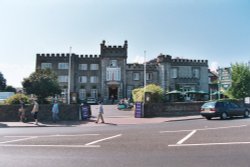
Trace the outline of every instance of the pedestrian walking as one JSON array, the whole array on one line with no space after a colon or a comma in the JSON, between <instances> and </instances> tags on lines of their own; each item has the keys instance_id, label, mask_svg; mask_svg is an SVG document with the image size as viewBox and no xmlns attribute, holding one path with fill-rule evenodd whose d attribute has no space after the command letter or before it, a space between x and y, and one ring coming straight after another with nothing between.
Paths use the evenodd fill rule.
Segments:
<instances>
[{"instance_id":1,"label":"pedestrian walking","mask_svg":"<svg viewBox=\"0 0 250 167\"><path fill-rule=\"evenodd\" d=\"M39 105L37 101L35 100L33 100L33 103L34 105L32 110L31 113L32 114L35 121L35 125L38 125L38 117Z\"/></svg>"},{"instance_id":2,"label":"pedestrian walking","mask_svg":"<svg viewBox=\"0 0 250 167\"><path fill-rule=\"evenodd\" d=\"M20 99L19 101L20 103L20 107L18 111L19 111L19 114L20 122L22 122L26 121L25 110L25 105L24 101Z\"/></svg>"},{"instance_id":3,"label":"pedestrian walking","mask_svg":"<svg viewBox=\"0 0 250 167\"><path fill-rule=\"evenodd\" d=\"M52 119L54 123L57 121L59 121L59 115L58 117L59 111L59 105L57 101L58 100L55 100L53 105L52 108Z\"/></svg>"},{"instance_id":4,"label":"pedestrian walking","mask_svg":"<svg viewBox=\"0 0 250 167\"><path fill-rule=\"evenodd\" d=\"M96 124L97 122L98 124L100 117L102 122L100 123L105 123L104 120L103 116L104 112L102 103L100 100L98 108L98 116L96 121L95 122Z\"/></svg>"}]
</instances>

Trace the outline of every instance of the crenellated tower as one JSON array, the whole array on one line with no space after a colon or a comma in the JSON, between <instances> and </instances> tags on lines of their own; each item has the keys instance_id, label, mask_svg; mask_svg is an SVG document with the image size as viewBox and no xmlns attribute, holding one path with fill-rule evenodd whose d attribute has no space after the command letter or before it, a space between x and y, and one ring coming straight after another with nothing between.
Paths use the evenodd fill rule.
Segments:
<instances>
[{"instance_id":1,"label":"crenellated tower","mask_svg":"<svg viewBox=\"0 0 250 167\"><path fill-rule=\"evenodd\" d=\"M102 79L101 86L102 93L105 99L110 99L114 98L116 100L126 97L126 74L127 54L128 43L129 42L125 41L123 46L110 46L106 45L106 41L105 40L100 44L101 48L101 56L100 54L101 62Z\"/></svg>"}]
</instances>

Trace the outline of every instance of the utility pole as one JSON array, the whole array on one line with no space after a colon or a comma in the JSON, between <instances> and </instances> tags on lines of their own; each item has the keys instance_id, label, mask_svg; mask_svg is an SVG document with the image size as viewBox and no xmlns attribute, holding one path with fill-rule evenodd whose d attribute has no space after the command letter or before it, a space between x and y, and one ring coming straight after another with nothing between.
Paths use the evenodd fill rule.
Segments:
<instances>
[{"instance_id":1,"label":"utility pole","mask_svg":"<svg viewBox=\"0 0 250 167\"><path fill-rule=\"evenodd\" d=\"M144 51L144 97L143 101L145 104L146 96L145 98L146 86L146 51Z\"/></svg>"}]
</instances>

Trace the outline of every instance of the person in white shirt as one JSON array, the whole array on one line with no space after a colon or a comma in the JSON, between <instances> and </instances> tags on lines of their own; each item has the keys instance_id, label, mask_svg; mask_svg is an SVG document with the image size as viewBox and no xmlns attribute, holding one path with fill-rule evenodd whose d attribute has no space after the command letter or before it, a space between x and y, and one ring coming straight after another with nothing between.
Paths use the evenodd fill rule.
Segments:
<instances>
[{"instance_id":1,"label":"person in white shirt","mask_svg":"<svg viewBox=\"0 0 250 167\"><path fill-rule=\"evenodd\" d=\"M97 123L98 123L100 118L101 118L102 122L100 123L105 123L104 120L103 116L104 112L102 103L100 100L98 110L99 113L96 121L94 122Z\"/></svg>"}]
</instances>

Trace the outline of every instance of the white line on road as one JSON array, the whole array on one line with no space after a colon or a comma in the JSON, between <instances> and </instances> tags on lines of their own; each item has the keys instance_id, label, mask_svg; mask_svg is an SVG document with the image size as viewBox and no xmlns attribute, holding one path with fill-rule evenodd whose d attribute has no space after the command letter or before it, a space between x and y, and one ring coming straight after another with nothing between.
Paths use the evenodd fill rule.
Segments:
<instances>
[{"instance_id":1,"label":"white line on road","mask_svg":"<svg viewBox=\"0 0 250 167\"><path fill-rule=\"evenodd\" d=\"M184 138L177 142L177 145L179 145L183 143L188 139L195 133L196 133L197 130L194 130L186 136Z\"/></svg>"},{"instance_id":2,"label":"white line on road","mask_svg":"<svg viewBox=\"0 0 250 167\"><path fill-rule=\"evenodd\" d=\"M57 147L72 148L97 148L101 146L97 145L23 145L13 144L15 145L11 144L2 144L4 145L0 145L0 147Z\"/></svg>"},{"instance_id":3,"label":"white line on road","mask_svg":"<svg viewBox=\"0 0 250 167\"><path fill-rule=\"evenodd\" d=\"M6 137L10 137L8 138L15 137L26 137L24 138L29 137L73 137L88 136L97 136L101 134L84 134L70 135L63 135L57 134L55 135L51 135L37 136L3 136Z\"/></svg>"},{"instance_id":4,"label":"white line on road","mask_svg":"<svg viewBox=\"0 0 250 167\"><path fill-rule=\"evenodd\" d=\"M33 139L38 137L36 136L31 136L33 137L29 137L21 139L12 140L1 142L0 143L1 144L3 144L8 143L21 141Z\"/></svg>"},{"instance_id":5,"label":"white line on road","mask_svg":"<svg viewBox=\"0 0 250 167\"><path fill-rule=\"evenodd\" d=\"M180 147L195 146L204 146L219 145L235 145L246 144L250 144L250 142L230 142L226 143L207 143L193 144L181 144L167 145L170 147Z\"/></svg>"},{"instance_id":6,"label":"white line on road","mask_svg":"<svg viewBox=\"0 0 250 167\"><path fill-rule=\"evenodd\" d=\"M85 146L89 146L93 144L95 144L99 142L112 139L118 137L122 136L122 134L119 134L117 135L105 138L98 140L85 144Z\"/></svg>"},{"instance_id":7,"label":"white line on road","mask_svg":"<svg viewBox=\"0 0 250 167\"><path fill-rule=\"evenodd\" d=\"M160 133L172 133L183 132L197 130L197 131L200 130L198 131L210 130L225 129L232 128L236 128L245 127L248 125L240 125L238 126L232 126L224 127L210 128L197 129L185 130L171 131L160 131Z\"/></svg>"}]
</instances>

